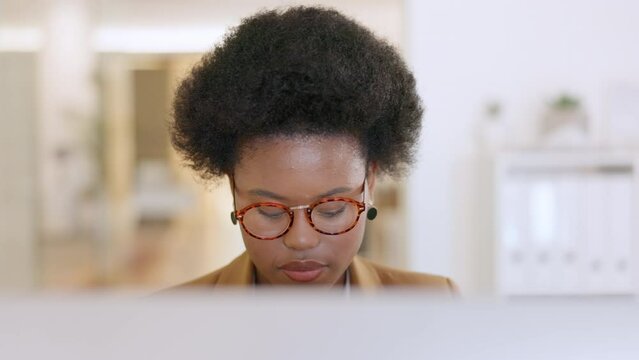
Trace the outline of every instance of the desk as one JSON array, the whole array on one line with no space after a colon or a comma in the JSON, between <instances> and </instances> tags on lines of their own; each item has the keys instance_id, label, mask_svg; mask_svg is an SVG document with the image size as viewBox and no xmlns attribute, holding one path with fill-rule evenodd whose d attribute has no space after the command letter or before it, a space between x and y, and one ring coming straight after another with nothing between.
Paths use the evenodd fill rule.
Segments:
<instances>
[{"instance_id":1,"label":"desk","mask_svg":"<svg viewBox=\"0 0 639 360\"><path fill-rule=\"evenodd\" d=\"M394 292L368 296L354 293L349 299L342 295L312 292L261 292L217 292L133 299L111 297L100 294L78 296L20 297L4 297L0 299L0 359L297 359L509 359L639 359L639 305L634 299L584 300L540 300L511 303L499 303L491 301L467 301L445 302L433 299L422 293Z\"/></svg>"}]
</instances>

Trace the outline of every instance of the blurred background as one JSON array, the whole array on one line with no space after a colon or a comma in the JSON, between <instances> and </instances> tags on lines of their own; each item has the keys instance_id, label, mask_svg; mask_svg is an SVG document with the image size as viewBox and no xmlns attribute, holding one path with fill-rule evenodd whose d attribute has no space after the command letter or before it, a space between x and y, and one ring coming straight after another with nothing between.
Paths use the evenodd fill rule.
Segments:
<instances>
[{"instance_id":1,"label":"blurred background","mask_svg":"<svg viewBox=\"0 0 639 360\"><path fill-rule=\"evenodd\" d=\"M443 1L391 0L290 1L138 0L0 0L0 290L140 289L152 291L192 279L226 264L244 250L239 232L227 218L233 206L227 183L206 184L183 166L169 144L167 127L174 88L201 55L222 39L227 29L260 9L300 4L323 4L351 16L397 47L414 71L426 109L417 165L409 177L400 181L383 180L374 197L381 215L369 226L361 254L387 265L452 276L466 296L524 297L555 296L633 296L639 293L639 52L639 3L629 0Z\"/></svg>"}]
</instances>

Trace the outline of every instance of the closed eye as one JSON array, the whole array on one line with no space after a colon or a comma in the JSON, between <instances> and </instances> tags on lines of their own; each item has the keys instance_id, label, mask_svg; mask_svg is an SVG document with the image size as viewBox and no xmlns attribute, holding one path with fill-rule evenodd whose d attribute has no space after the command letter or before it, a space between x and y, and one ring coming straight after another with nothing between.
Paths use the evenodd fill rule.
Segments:
<instances>
[{"instance_id":1,"label":"closed eye","mask_svg":"<svg viewBox=\"0 0 639 360\"><path fill-rule=\"evenodd\" d=\"M284 213L284 211L280 210L281 209L275 210L271 210L271 211L263 209L264 208L257 208L258 212L263 216L274 219L279 217L283 215Z\"/></svg>"},{"instance_id":2,"label":"closed eye","mask_svg":"<svg viewBox=\"0 0 639 360\"><path fill-rule=\"evenodd\" d=\"M339 209L332 211L328 211L324 210L322 211L318 211L321 216L329 218L331 217L335 217L343 213L344 212L346 207L344 206Z\"/></svg>"}]
</instances>

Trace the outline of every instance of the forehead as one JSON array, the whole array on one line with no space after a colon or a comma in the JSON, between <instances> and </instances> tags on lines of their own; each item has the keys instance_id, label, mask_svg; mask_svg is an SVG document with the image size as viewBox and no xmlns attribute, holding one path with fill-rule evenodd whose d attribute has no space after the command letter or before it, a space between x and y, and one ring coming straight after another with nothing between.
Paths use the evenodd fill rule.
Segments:
<instances>
[{"instance_id":1,"label":"forehead","mask_svg":"<svg viewBox=\"0 0 639 360\"><path fill-rule=\"evenodd\" d=\"M354 187L361 183L365 175L366 163L358 142L354 138L345 136L294 136L292 137L275 137L261 138L253 140L243 146L240 155L240 159L234 171L235 183L239 190L249 190L256 187L285 195L302 196L322 193L335 187L346 186Z\"/></svg>"}]
</instances>

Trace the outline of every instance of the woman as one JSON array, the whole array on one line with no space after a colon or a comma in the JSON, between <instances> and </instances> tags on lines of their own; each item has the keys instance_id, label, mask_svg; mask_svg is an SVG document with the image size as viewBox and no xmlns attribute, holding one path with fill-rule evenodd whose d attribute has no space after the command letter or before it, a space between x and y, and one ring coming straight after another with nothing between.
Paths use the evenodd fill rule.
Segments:
<instances>
[{"instance_id":1,"label":"woman","mask_svg":"<svg viewBox=\"0 0 639 360\"><path fill-rule=\"evenodd\" d=\"M368 30L333 10L314 7L296 7L281 11L265 11L246 19L196 65L177 90L172 128L172 142L194 170L207 180L228 177L233 192L235 209L230 219L241 227L246 252L225 267L185 285L219 286L224 285L249 286L256 284L378 287L386 285L416 285L453 294L454 286L450 279L432 275L405 272L380 266L357 256L364 234L367 219L373 220L377 213L371 201L377 177L383 174L398 176L411 164L421 125L422 110L412 75L393 47L378 39Z\"/></svg>"}]
</instances>

